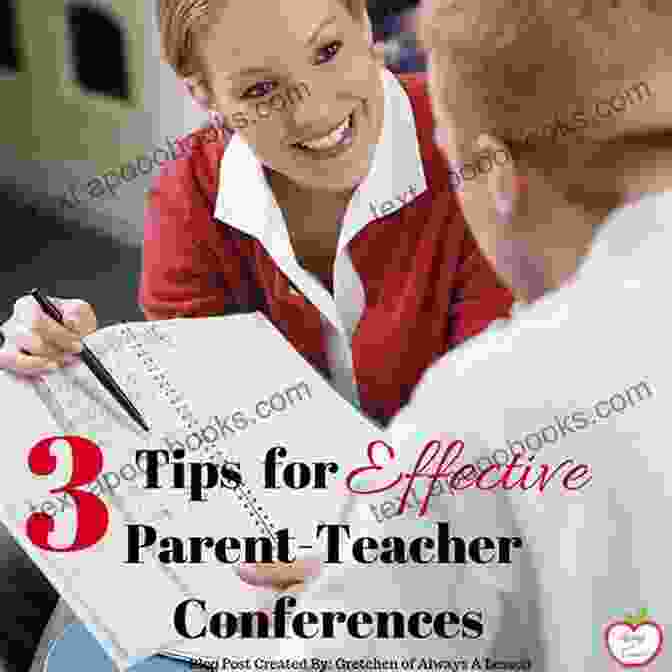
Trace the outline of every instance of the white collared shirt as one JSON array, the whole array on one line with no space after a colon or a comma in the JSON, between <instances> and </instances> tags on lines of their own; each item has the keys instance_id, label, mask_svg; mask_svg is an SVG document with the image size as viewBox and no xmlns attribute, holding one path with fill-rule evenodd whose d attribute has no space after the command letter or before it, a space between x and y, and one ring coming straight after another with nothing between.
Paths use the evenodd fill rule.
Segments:
<instances>
[{"instance_id":1,"label":"white collared shirt","mask_svg":"<svg viewBox=\"0 0 672 672\"><path fill-rule=\"evenodd\" d=\"M414 196L409 193L405 203L397 202L390 215L410 203L427 190L427 182L422 162L412 105L406 93L393 74L382 68L381 76L384 92L384 118L380 141L376 148L369 174L354 193L343 218L333 270L333 297L317 279L299 264L292 247L285 218L265 177L262 165L250 147L238 133L226 148L220 167L220 176L226 175L226 180L221 179L215 210L215 218L259 240L289 281L320 311L325 326L327 358L334 388L353 404L359 405L356 379L353 367L351 347L352 336L363 313L366 302L363 284L352 263L348 250L349 242L377 217L371 205L383 201L392 193L408 193L408 184L417 185Z\"/></svg>"},{"instance_id":2,"label":"white collared shirt","mask_svg":"<svg viewBox=\"0 0 672 672\"><path fill-rule=\"evenodd\" d=\"M524 550L508 565L359 564L346 549L342 564L326 564L321 576L305 592L295 611L325 612L388 611L438 613L447 609L481 611L486 627L480 639L353 638L342 628L334 638L289 639L278 644L276 658L416 660L460 660L489 657L513 662L530 659L532 670L608 672L616 668L605 646L605 627L646 606L651 619L667 629L672 621L672 592L668 575L669 542L664 521L672 509L672 488L668 422L672 376L669 341L667 260L671 241L672 191L649 196L610 215L573 283L522 309L506 328L482 333L434 364L420 382L410 403L393 419L386 437L396 451L395 473L412 466L428 439L459 438L465 443L460 465L473 463L483 454L502 464L496 453L515 443L516 452L540 452L537 462L556 468L566 460L589 465L592 481L580 490L564 488L559 478L540 493L538 488L485 492L474 489L434 495L423 519L415 508L403 517L384 512L382 500L389 500L394 512L402 487L376 495L351 495L351 539L400 537L406 542L430 534L433 522L450 521L451 531L464 538L521 536ZM645 669L669 670L669 653L665 651ZM534 483L543 471L536 466L527 483Z\"/></svg>"}]
</instances>

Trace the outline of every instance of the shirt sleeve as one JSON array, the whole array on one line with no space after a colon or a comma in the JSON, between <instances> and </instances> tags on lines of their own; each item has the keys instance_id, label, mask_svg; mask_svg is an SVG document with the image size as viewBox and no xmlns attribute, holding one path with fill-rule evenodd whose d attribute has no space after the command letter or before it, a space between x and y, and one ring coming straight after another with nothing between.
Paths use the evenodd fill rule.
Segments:
<instances>
[{"instance_id":1,"label":"shirt sleeve","mask_svg":"<svg viewBox=\"0 0 672 672\"><path fill-rule=\"evenodd\" d=\"M513 517L501 514L501 497L476 491L436 494L430 498L427 513L419 518L417 506L400 515L391 517L389 502L381 516L381 504L402 494L400 487L385 493L366 495L349 495L352 512L348 519L351 529L350 539L342 549L342 564L325 564L323 574L307 588L295 611L340 612L349 615L360 611L373 616L373 625L360 625L359 632L371 634L360 639L349 634L344 624L338 625L334 637L292 638L281 646L280 656L290 658L407 659L411 658L458 659L468 660L492 654L506 614L507 595L517 590L519 570L514 556L512 564L495 566L471 563L407 562L387 564L379 559L369 565L354 561L351 551L352 540L362 537L370 537L377 541L379 551L392 548L392 543L382 543L383 538L402 538L407 553L410 542L420 537L437 539L438 523L448 523L450 534L464 538L467 544L476 537L516 536ZM403 613L405 632L403 637L379 636L376 616L382 612ZM422 637L409 636L408 622L413 613L430 614L416 617ZM448 636L437 636L432 628L437 618L445 623ZM425 559L436 554L436 547L425 546L422 553ZM482 623L482 633L468 625L470 618ZM416 492L420 503L427 488L417 485ZM453 612L456 620L440 615Z\"/></svg>"},{"instance_id":2,"label":"shirt sleeve","mask_svg":"<svg viewBox=\"0 0 672 672\"><path fill-rule=\"evenodd\" d=\"M146 317L153 320L180 317L201 317L221 315L236 312L237 305L231 291L232 282L219 258L227 246L221 230L213 220L212 207L205 195L198 187L190 163L191 159L182 158L169 164L156 180L147 197L139 302Z\"/></svg>"},{"instance_id":3,"label":"shirt sleeve","mask_svg":"<svg viewBox=\"0 0 672 672\"><path fill-rule=\"evenodd\" d=\"M479 248L471 232L467 229L462 248L462 252L456 274L454 294L450 312L451 320L449 336L449 347L452 348L484 330L494 320L511 317L511 309L514 299L512 292L500 282L494 270Z\"/></svg>"}]
</instances>

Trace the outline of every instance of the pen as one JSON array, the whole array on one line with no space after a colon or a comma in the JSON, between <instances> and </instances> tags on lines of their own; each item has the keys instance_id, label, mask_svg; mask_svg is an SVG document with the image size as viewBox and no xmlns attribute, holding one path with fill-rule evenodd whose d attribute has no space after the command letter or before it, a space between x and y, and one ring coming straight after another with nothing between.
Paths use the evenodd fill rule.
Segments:
<instances>
[{"instance_id":1,"label":"pen","mask_svg":"<svg viewBox=\"0 0 672 672\"><path fill-rule=\"evenodd\" d=\"M175 650L164 649L157 652L158 656L172 659L177 661L189 663L193 666L217 670L219 669L219 659L209 658L197 657Z\"/></svg>"},{"instance_id":2,"label":"pen","mask_svg":"<svg viewBox=\"0 0 672 672\"><path fill-rule=\"evenodd\" d=\"M146 432L151 431L140 413L116 382L113 377L87 345L82 343L83 349L79 356L86 366L102 385L117 401L134 421L138 423ZM57 306L51 302L39 289L33 289L30 293L46 314L60 324L64 323L63 315Z\"/></svg>"}]
</instances>

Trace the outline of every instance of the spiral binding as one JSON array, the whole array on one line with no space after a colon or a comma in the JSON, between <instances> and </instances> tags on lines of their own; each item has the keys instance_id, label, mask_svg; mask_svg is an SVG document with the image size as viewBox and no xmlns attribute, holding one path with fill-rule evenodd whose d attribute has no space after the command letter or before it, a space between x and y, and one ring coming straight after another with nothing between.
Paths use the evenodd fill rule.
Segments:
<instances>
[{"instance_id":1,"label":"spiral binding","mask_svg":"<svg viewBox=\"0 0 672 672\"><path fill-rule=\"evenodd\" d=\"M153 380L159 384L159 394L167 399L176 413L183 428L189 432L199 425L195 417L191 402L185 399L182 395L169 380L167 371L159 364L143 343L130 327L125 325L121 330L129 350L136 355L142 365L144 370ZM156 336L156 327L153 332Z\"/></svg>"},{"instance_id":2,"label":"spiral binding","mask_svg":"<svg viewBox=\"0 0 672 672\"><path fill-rule=\"evenodd\" d=\"M257 499L249 488L241 484L241 486L234 491L244 509L254 520L255 525L275 543L277 540L277 526L270 520L270 516L265 512L264 508L257 503Z\"/></svg>"},{"instance_id":3,"label":"spiral binding","mask_svg":"<svg viewBox=\"0 0 672 672\"><path fill-rule=\"evenodd\" d=\"M154 381L159 383L160 394L167 399L177 413L184 430L193 431L201 428L201 422L197 419L190 401L186 400L183 394L170 382L167 372L147 349L130 327L125 325L121 331L131 352L135 354L140 361L144 370ZM243 483L233 491L247 514L252 518L255 525L275 543L277 539L277 527L263 507L257 503L258 501L251 489ZM162 337L161 332L153 325L152 336L164 342L167 337Z\"/></svg>"}]
</instances>

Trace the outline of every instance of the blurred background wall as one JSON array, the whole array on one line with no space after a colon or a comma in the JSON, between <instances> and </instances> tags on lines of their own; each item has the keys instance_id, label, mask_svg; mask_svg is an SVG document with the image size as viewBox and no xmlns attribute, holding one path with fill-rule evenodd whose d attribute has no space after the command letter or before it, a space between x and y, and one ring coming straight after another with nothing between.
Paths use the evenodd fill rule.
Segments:
<instances>
[{"instance_id":1,"label":"blurred background wall","mask_svg":"<svg viewBox=\"0 0 672 672\"><path fill-rule=\"evenodd\" d=\"M160 62L158 32L153 14L153 2L132 0L100 0L78 3L61 0L0 0L4 17L0 22L7 44L14 44L13 55L7 50L0 78L0 98L2 105L0 132L0 184L19 192L29 203L54 211L69 220L83 222L132 245L141 243L143 197L152 174L143 175L121 186L115 198L110 189L92 198L86 184L111 169L119 172L120 167L157 148L166 145L166 136L176 137L202 123L203 115L183 94L172 71ZM70 189L70 201L79 198L83 203L77 207L63 206L61 198Z\"/></svg>"},{"instance_id":2,"label":"blurred background wall","mask_svg":"<svg viewBox=\"0 0 672 672\"><path fill-rule=\"evenodd\" d=\"M206 121L204 114L184 95L172 71L159 59L159 41L152 1L122 0L91 0L87 2L0 0L0 98L2 105L0 132L0 187L17 193L26 203L109 234L129 245L141 244L144 194L163 157L174 139ZM423 65L414 48L412 10L416 2L400 1L369 3L378 40L386 40L389 66L396 71L420 70ZM120 172L126 166L119 188L113 185L118 178L108 175L106 186L104 175L110 171Z\"/></svg>"},{"instance_id":3,"label":"blurred background wall","mask_svg":"<svg viewBox=\"0 0 672 672\"><path fill-rule=\"evenodd\" d=\"M136 304L145 193L159 168L139 158L168 147L168 143L206 122L205 115L184 95L173 72L161 62L152 0L91 0L83 3L60 0L0 0L0 219L5 235L0 251L0 324L9 317L14 300L37 285L53 296L87 299L96 309L101 325L143 319ZM0 524L0 656L0 671L21 672L27 670L43 629L56 603L56 592ZM418 2L398 1L369 3L377 40L385 40L389 68L398 72L423 69L413 38L413 9ZM101 188L101 177L130 164L147 172L134 178L132 167L125 170L126 179L117 190ZM11 412L11 400L2 400L3 412Z\"/></svg>"}]
</instances>

